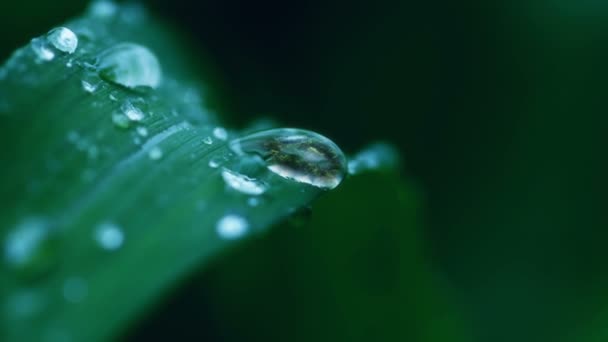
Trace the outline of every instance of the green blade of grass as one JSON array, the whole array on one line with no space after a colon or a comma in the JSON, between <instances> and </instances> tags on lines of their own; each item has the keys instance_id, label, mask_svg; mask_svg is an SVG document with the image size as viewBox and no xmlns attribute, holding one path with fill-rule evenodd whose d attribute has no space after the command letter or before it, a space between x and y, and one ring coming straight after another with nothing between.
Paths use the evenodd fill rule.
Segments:
<instances>
[{"instance_id":1,"label":"green blade of grass","mask_svg":"<svg viewBox=\"0 0 608 342\"><path fill-rule=\"evenodd\" d=\"M55 340L86 341L108 340L116 336L149 305L191 271L208 263L214 255L236 243L231 237L218 235L217 229L222 217L243 218L248 233L257 234L309 202L321 193L320 189L285 179L271 173L264 174L267 190L257 197L229 188L221 175L223 167L234 168L244 167L244 157L232 152L222 134L217 134L218 120L201 99L209 98L197 77L202 69L191 59L169 30L139 7L123 6L112 12L94 12L64 25L79 36L78 49L72 54L57 54L51 61L39 61L30 45L18 50L0 70L0 141L5 147L0 152L2 163L0 195L4 208L0 223L4 261L1 271L0 299L3 304L0 329L2 341L36 341ZM133 90L103 81L91 70L101 52L122 42L133 42L147 47L157 55L163 69L163 82L157 90ZM134 105L144 114L142 121L116 122L115 114L124 112L125 102ZM11 261L11 253L25 253L26 260L22 265ZM43 236L22 235L32 226ZM210 161L219 159L222 166L215 168L209 166ZM102 227L110 227L103 235L99 236ZM229 132L229 138L237 138L236 132Z\"/></svg>"}]
</instances>

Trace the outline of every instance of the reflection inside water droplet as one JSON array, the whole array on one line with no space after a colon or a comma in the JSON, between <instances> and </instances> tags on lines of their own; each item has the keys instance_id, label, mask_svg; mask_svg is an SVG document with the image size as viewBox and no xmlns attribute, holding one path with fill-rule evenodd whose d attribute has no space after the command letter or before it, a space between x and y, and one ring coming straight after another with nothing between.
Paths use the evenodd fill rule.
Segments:
<instances>
[{"instance_id":1,"label":"reflection inside water droplet","mask_svg":"<svg viewBox=\"0 0 608 342\"><path fill-rule=\"evenodd\" d=\"M281 177L308 184L325 189L332 189L339 185L346 173L346 160L341 150L330 140L316 133L306 130L281 128L256 133L234 141L230 145L231 149L238 154L248 153L260 155L264 160L268 169Z\"/></svg>"},{"instance_id":2,"label":"reflection inside water droplet","mask_svg":"<svg viewBox=\"0 0 608 342\"><path fill-rule=\"evenodd\" d=\"M238 215L231 214L223 217L219 220L216 226L216 231L221 238L232 240L242 237L249 229L249 225L247 221L242 217Z\"/></svg>"},{"instance_id":3,"label":"reflection inside water droplet","mask_svg":"<svg viewBox=\"0 0 608 342\"><path fill-rule=\"evenodd\" d=\"M225 182L230 188L242 193L252 195L259 195L263 194L266 190L266 186L261 182L255 179L251 178L247 176L234 171L224 168L221 173L223 178Z\"/></svg>"},{"instance_id":4,"label":"reflection inside water droplet","mask_svg":"<svg viewBox=\"0 0 608 342\"><path fill-rule=\"evenodd\" d=\"M160 64L156 56L147 48L141 45L133 43L121 43L110 48L100 54L98 69L100 76L108 81L128 88L143 87L148 87L155 88L160 85L162 73Z\"/></svg>"}]
</instances>

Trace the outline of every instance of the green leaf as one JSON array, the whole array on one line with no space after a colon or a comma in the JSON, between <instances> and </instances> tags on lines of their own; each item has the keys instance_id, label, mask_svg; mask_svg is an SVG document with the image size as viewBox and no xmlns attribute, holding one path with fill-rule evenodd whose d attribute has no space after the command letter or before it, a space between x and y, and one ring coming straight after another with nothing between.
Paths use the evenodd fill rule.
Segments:
<instances>
[{"instance_id":1,"label":"green leaf","mask_svg":"<svg viewBox=\"0 0 608 342\"><path fill-rule=\"evenodd\" d=\"M284 142L290 150L308 146L313 153L340 152L332 143L312 134L297 144L281 139L281 134L290 134L297 131L276 131L242 140L258 149L251 154L226 142L239 137L238 132L223 130L207 102L211 97L198 77L208 79L200 64L192 59L176 35L140 7L132 5L101 9L94 5L87 15L63 25L78 36L78 45L74 53L64 46L53 44L56 34L39 37L14 53L0 70L1 173L0 199L5 205L0 221L4 262L1 270L0 299L2 303L1 341L63 340L86 341L108 340L115 337L148 306L190 272L207 264L215 254L232 246L240 236L257 235L315 199L324 190L306 183L334 175L321 167L298 164L280 153ZM136 53L108 61L116 46L139 47ZM162 67L162 81L155 90L155 81L154 57ZM265 165L260 155L281 167L272 170ZM273 148L267 155L259 152L260 148ZM272 138L268 146L255 141ZM305 177L297 172L313 172Z\"/></svg>"}]
</instances>

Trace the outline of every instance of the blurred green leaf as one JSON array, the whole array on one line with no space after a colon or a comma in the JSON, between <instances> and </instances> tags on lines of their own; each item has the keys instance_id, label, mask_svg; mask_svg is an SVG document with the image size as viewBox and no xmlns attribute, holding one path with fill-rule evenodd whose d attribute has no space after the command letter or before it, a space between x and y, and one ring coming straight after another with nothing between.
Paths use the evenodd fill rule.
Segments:
<instances>
[{"instance_id":1,"label":"blurred green leaf","mask_svg":"<svg viewBox=\"0 0 608 342\"><path fill-rule=\"evenodd\" d=\"M421 211L418 196L398 174L372 172L348 179L340 187L316 201L306 224L293 225L287 222L224 256L180 291L177 298L172 298L130 336L135 340L147 341L156 336L172 336L184 340L256 341L422 341L428 342L471 341L470 337L450 295L429 264L427 252L420 235Z\"/></svg>"}]
</instances>

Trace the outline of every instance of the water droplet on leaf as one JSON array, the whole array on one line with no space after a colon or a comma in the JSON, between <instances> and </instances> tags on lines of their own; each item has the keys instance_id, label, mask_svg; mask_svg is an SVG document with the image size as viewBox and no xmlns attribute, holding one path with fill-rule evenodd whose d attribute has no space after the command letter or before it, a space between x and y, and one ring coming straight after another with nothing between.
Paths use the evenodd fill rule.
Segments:
<instances>
[{"instance_id":1,"label":"water droplet on leaf","mask_svg":"<svg viewBox=\"0 0 608 342\"><path fill-rule=\"evenodd\" d=\"M98 1L93 1L90 5L88 9L88 13L93 16L101 18L108 18L114 16L118 9L116 4L114 2L105 0L100 0Z\"/></svg>"},{"instance_id":2,"label":"water droplet on leaf","mask_svg":"<svg viewBox=\"0 0 608 342\"><path fill-rule=\"evenodd\" d=\"M76 34L68 28L62 27L57 27L48 32L46 36L47 41L56 49L63 52L71 54L75 51L78 45L78 38Z\"/></svg>"},{"instance_id":3,"label":"water droplet on leaf","mask_svg":"<svg viewBox=\"0 0 608 342\"><path fill-rule=\"evenodd\" d=\"M112 114L112 121L114 125L118 128L125 129L129 128L130 122L129 118L125 115L122 113L116 112Z\"/></svg>"},{"instance_id":4,"label":"water droplet on leaf","mask_svg":"<svg viewBox=\"0 0 608 342\"><path fill-rule=\"evenodd\" d=\"M237 239L241 237L248 231L249 227L249 223L242 217L238 215L230 214L221 218L218 222L216 226L216 232L221 238L230 240Z\"/></svg>"},{"instance_id":5,"label":"water droplet on leaf","mask_svg":"<svg viewBox=\"0 0 608 342\"><path fill-rule=\"evenodd\" d=\"M31 217L24 220L15 227L6 237L4 243L4 257L5 261L8 266L26 277L34 277L40 275L48 270L56 261L56 254L58 251L58 242L49 222L45 219L36 217Z\"/></svg>"},{"instance_id":6,"label":"water droplet on leaf","mask_svg":"<svg viewBox=\"0 0 608 342\"><path fill-rule=\"evenodd\" d=\"M398 167L400 160L398 150L393 146L386 143L378 142L370 145L361 151L348 162L348 172L352 175L371 170L388 169L394 169Z\"/></svg>"},{"instance_id":7,"label":"water droplet on leaf","mask_svg":"<svg viewBox=\"0 0 608 342\"><path fill-rule=\"evenodd\" d=\"M124 234L121 228L117 225L113 223L109 222L104 222L97 227L95 231L94 237L97 243L104 249L110 251L116 250L120 248L123 244L124 240Z\"/></svg>"},{"instance_id":8,"label":"water droplet on leaf","mask_svg":"<svg viewBox=\"0 0 608 342\"><path fill-rule=\"evenodd\" d=\"M142 137L146 137L148 135L148 131L146 127L140 126L136 128L137 133Z\"/></svg>"},{"instance_id":9,"label":"water droplet on leaf","mask_svg":"<svg viewBox=\"0 0 608 342\"><path fill-rule=\"evenodd\" d=\"M346 173L346 158L337 145L327 138L311 131L296 129L281 128L261 132L246 136L230 143L231 149L238 154L248 153L257 155L264 159L267 168L274 173L282 177L324 189L332 189L339 185Z\"/></svg>"},{"instance_id":10,"label":"water droplet on leaf","mask_svg":"<svg viewBox=\"0 0 608 342\"><path fill-rule=\"evenodd\" d=\"M230 188L242 193L250 195L259 195L263 194L266 190L266 186L261 182L257 180L231 170L224 168L221 174L225 182Z\"/></svg>"},{"instance_id":11,"label":"water droplet on leaf","mask_svg":"<svg viewBox=\"0 0 608 342\"><path fill-rule=\"evenodd\" d=\"M209 137L204 138L203 141L204 144L209 145L213 144L213 142L212 138L208 136Z\"/></svg>"},{"instance_id":12,"label":"water droplet on leaf","mask_svg":"<svg viewBox=\"0 0 608 342\"><path fill-rule=\"evenodd\" d=\"M213 130L213 134L217 139L221 140L225 140L228 138L228 134L225 128L221 127L217 127Z\"/></svg>"},{"instance_id":13,"label":"water droplet on leaf","mask_svg":"<svg viewBox=\"0 0 608 342\"><path fill-rule=\"evenodd\" d=\"M148 87L155 88L160 85L162 73L160 64L156 56L147 48L138 44L132 43L121 43L110 48L100 54L98 69L100 76L108 81L128 88L143 87Z\"/></svg>"},{"instance_id":14,"label":"water droplet on leaf","mask_svg":"<svg viewBox=\"0 0 608 342\"><path fill-rule=\"evenodd\" d=\"M162 149L157 146L156 146L154 147L153 147L149 150L148 155L151 160L158 160L162 158L163 154L163 153Z\"/></svg>"},{"instance_id":15,"label":"water droplet on leaf","mask_svg":"<svg viewBox=\"0 0 608 342\"><path fill-rule=\"evenodd\" d=\"M141 121L144 117L144 113L138 108L134 106L131 102L127 100L121 105L121 109L124 114L129 120L134 121Z\"/></svg>"}]
</instances>

